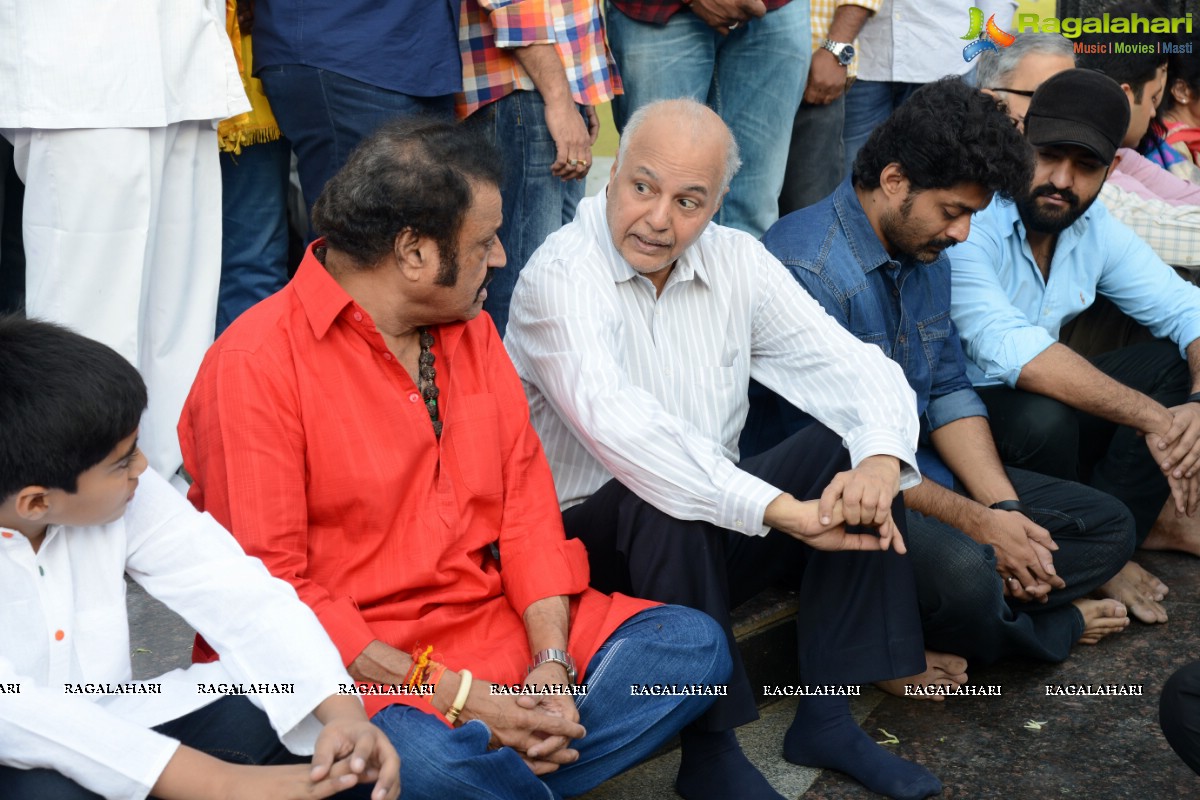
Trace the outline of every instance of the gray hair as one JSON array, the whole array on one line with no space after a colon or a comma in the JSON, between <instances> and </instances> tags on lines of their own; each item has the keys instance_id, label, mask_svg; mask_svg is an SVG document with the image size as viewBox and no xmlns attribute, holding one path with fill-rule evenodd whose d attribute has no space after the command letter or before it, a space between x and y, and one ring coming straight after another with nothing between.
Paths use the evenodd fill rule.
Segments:
<instances>
[{"instance_id":1,"label":"gray hair","mask_svg":"<svg viewBox=\"0 0 1200 800\"><path fill-rule=\"evenodd\" d=\"M640 107L630 116L621 133L615 166L618 171L628 149L628 145L637 131L650 115L661 113L675 113L687 127L687 132L694 137L717 115L706 105L688 97L656 101ZM722 128L726 136L725 164L721 184L718 195L724 192L742 165L737 142L732 133L722 120Z\"/></svg>"},{"instance_id":2,"label":"gray hair","mask_svg":"<svg viewBox=\"0 0 1200 800\"><path fill-rule=\"evenodd\" d=\"M1004 83L1026 55L1033 53L1065 56L1074 60L1073 42L1060 34L1052 33L1023 33L1016 36L1014 41L1010 46L993 51L989 50L978 57L974 83L979 89L1004 88Z\"/></svg>"}]
</instances>

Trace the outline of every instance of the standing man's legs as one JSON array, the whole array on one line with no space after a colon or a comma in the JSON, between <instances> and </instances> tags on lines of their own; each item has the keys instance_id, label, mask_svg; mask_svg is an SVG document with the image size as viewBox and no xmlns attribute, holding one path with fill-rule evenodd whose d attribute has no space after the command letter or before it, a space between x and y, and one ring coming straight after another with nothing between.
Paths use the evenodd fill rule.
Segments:
<instances>
[{"instance_id":1,"label":"standing man's legs","mask_svg":"<svg viewBox=\"0 0 1200 800\"><path fill-rule=\"evenodd\" d=\"M221 183L215 131L209 122L190 121L157 128L18 130L14 135L17 169L27 185L24 226L27 261L27 314L63 324L84 335L110 345L140 369L149 387L149 404L141 429L141 445L155 470L170 476L182 463L175 429L186 393L213 335L220 267Z\"/></svg>"},{"instance_id":2,"label":"standing man's legs","mask_svg":"<svg viewBox=\"0 0 1200 800\"><path fill-rule=\"evenodd\" d=\"M800 0L794 1L743 24L718 43L713 83L707 102L728 125L738 144L743 163L715 220L760 238L778 218L778 201L786 170L794 116L804 93L811 56L809 4Z\"/></svg>"},{"instance_id":3,"label":"standing man's legs","mask_svg":"<svg viewBox=\"0 0 1200 800\"><path fill-rule=\"evenodd\" d=\"M712 81L719 35L696 15L686 9L675 14L665 26L644 23L627 16L610 2L606 8L606 22L609 41L624 84L624 94L616 96L612 102L614 117L618 130L622 130L632 113L642 106L657 100L690 97L700 102L707 102Z\"/></svg>"},{"instance_id":4,"label":"standing man's legs","mask_svg":"<svg viewBox=\"0 0 1200 800\"><path fill-rule=\"evenodd\" d=\"M847 174L852 173L853 163L859 150L866 142L874 128L888 118L921 84L880 81L867 81L859 79L846 94L845 117L843 133L844 153Z\"/></svg>"},{"instance_id":5,"label":"standing man's legs","mask_svg":"<svg viewBox=\"0 0 1200 800\"><path fill-rule=\"evenodd\" d=\"M235 319L248 308L282 288L288 280L288 257L289 231L287 211L291 157L290 143L285 139L244 146L240 154L220 153L223 191L222 265L216 331L217 337Z\"/></svg>"},{"instance_id":6,"label":"standing man's legs","mask_svg":"<svg viewBox=\"0 0 1200 800\"><path fill-rule=\"evenodd\" d=\"M501 336L505 333L512 293L521 270L533 253L549 235L571 219L585 186L582 180L564 181L550 172L557 155L557 146L546 125L544 102L537 91L518 90L476 111L464 123L478 129L500 153L505 167L501 192L503 204L503 222L498 234L507 256L506 268L494 272L483 307L491 316Z\"/></svg>"},{"instance_id":7,"label":"standing man's legs","mask_svg":"<svg viewBox=\"0 0 1200 800\"><path fill-rule=\"evenodd\" d=\"M845 176L845 162L842 138L845 98L844 93L828 104L818 105L802 102L794 118L783 186L779 198L779 217L812 205L832 193Z\"/></svg>"},{"instance_id":8,"label":"standing man's legs","mask_svg":"<svg viewBox=\"0 0 1200 800\"><path fill-rule=\"evenodd\" d=\"M431 115L454 121L452 96L418 97L377 87L330 71L302 65L289 64L264 67L258 74L275 116L285 137L290 141L296 154L301 186L309 215L325 184L344 164L358 143L385 122L400 116Z\"/></svg>"}]
</instances>

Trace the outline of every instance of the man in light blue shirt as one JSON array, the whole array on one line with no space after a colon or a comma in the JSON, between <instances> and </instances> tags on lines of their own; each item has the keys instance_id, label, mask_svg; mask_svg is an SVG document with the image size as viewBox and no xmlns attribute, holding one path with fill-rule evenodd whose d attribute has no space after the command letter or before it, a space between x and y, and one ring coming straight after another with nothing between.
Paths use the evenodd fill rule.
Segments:
<instances>
[{"instance_id":1,"label":"man in light blue shirt","mask_svg":"<svg viewBox=\"0 0 1200 800\"><path fill-rule=\"evenodd\" d=\"M1200 490L1200 405L1200 331L1200 290L1182 280L1135 235L1095 201L1128 125L1130 107L1121 88L1108 77L1087 70L1067 70L1046 80L1034 95L1024 121L1026 133L1038 156L1030 192L1014 202L998 200L977 216L968 240L949 251L952 263L952 313L969 360L968 375L988 408L993 434L1005 463L1094 486L1122 500L1134 515L1139 545L1148 549L1174 549L1200 554L1200 519L1196 519ZM1164 340L1134 345L1085 359L1057 341L1062 328L1101 295ZM1108 585L1105 594L1121 599L1136 617L1147 623L1167 620L1160 602L1167 587L1131 561Z\"/></svg>"}]
</instances>

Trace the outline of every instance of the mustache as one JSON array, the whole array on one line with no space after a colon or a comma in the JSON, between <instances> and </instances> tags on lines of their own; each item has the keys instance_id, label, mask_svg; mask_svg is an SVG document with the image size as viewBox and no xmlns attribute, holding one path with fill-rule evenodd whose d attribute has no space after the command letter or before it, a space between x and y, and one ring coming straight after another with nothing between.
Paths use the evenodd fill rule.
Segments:
<instances>
[{"instance_id":1,"label":"mustache","mask_svg":"<svg viewBox=\"0 0 1200 800\"><path fill-rule=\"evenodd\" d=\"M492 281L495 275L496 268L488 268L486 272L485 277L477 291L477 294L485 289Z\"/></svg>"},{"instance_id":2,"label":"mustache","mask_svg":"<svg viewBox=\"0 0 1200 800\"><path fill-rule=\"evenodd\" d=\"M1044 184L1035 188L1030 192L1029 199L1031 201L1039 197L1044 197L1058 195L1070 205L1077 208L1080 204L1080 199L1075 193L1068 189L1060 189L1050 184Z\"/></svg>"}]
</instances>

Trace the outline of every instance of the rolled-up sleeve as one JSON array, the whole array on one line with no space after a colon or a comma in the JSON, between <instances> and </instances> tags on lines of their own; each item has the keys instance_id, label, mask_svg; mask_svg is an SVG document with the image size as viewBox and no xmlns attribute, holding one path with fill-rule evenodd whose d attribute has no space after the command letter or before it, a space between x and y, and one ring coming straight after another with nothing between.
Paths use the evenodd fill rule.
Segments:
<instances>
[{"instance_id":1,"label":"rolled-up sleeve","mask_svg":"<svg viewBox=\"0 0 1200 800\"><path fill-rule=\"evenodd\" d=\"M502 48L522 47L534 44L555 43L554 19L549 0L478 0L480 7L489 12L489 20L493 26L496 46Z\"/></svg>"},{"instance_id":2,"label":"rolled-up sleeve","mask_svg":"<svg viewBox=\"0 0 1200 800\"><path fill-rule=\"evenodd\" d=\"M949 323L949 331L933 371L929 401L926 412L929 430L934 430L962 418L978 416L987 417L986 407L974 390L965 374L965 362L957 329L952 320Z\"/></svg>"}]
</instances>

